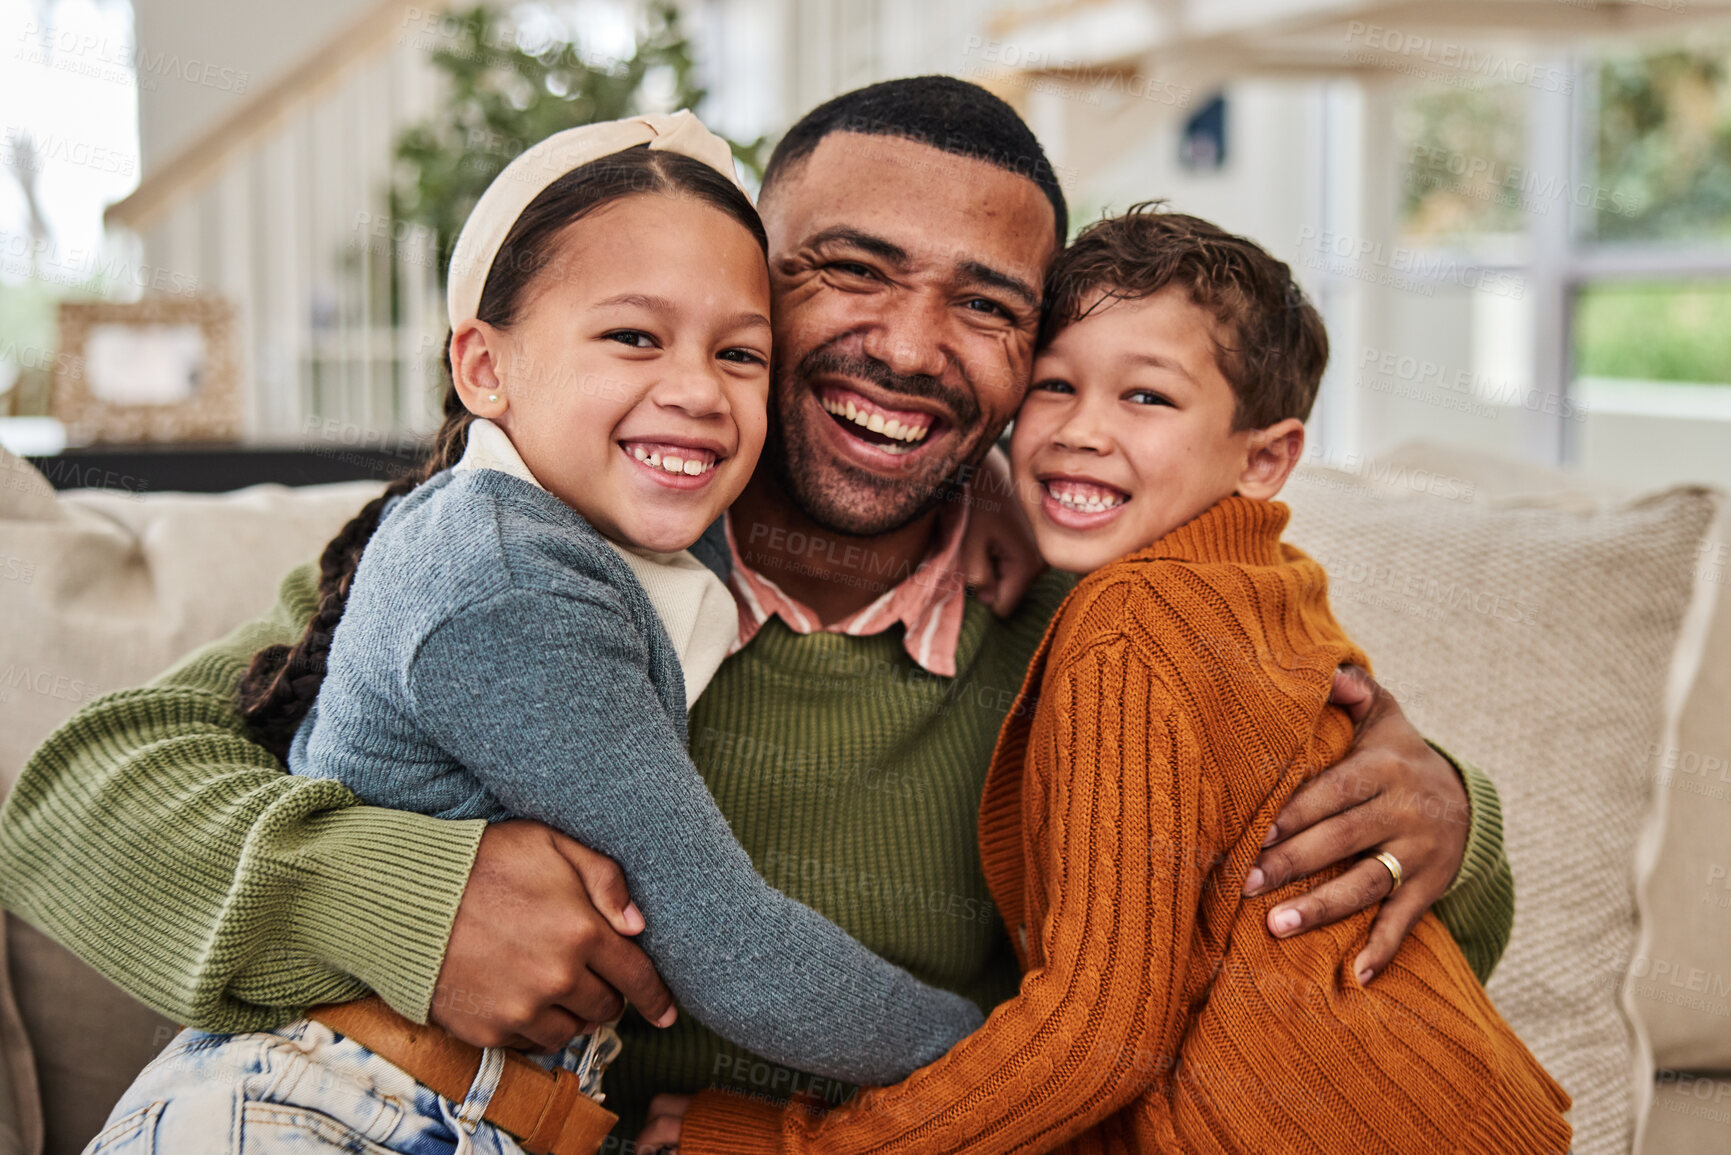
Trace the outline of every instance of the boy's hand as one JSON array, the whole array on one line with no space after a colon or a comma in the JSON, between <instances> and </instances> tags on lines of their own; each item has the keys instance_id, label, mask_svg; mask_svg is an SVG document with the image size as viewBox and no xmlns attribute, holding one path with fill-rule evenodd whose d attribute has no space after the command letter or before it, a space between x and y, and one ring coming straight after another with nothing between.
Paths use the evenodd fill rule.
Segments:
<instances>
[{"instance_id":1,"label":"boy's hand","mask_svg":"<svg viewBox=\"0 0 1731 1155\"><path fill-rule=\"evenodd\" d=\"M682 1131L682 1121L692 1102L692 1095L659 1094L652 1099L648 1112L648 1121L637 1139L636 1150L642 1155L666 1155L677 1150Z\"/></svg>"},{"instance_id":2,"label":"boy's hand","mask_svg":"<svg viewBox=\"0 0 1731 1155\"><path fill-rule=\"evenodd\" d=\"M979 468L969 489L970 512L959 560L966 584L977 600L1004 619L1011 615L1032 583L1047 567L1039 552L1033 533L1014 491L1008 459L1000 448L993 447Z\"/></svg>"},{"instance_id":3,"label":"boy's hand","mask_svg":"<svg viewBox=\"0 0 1731 1155\"><path fill-rule=\"evenodd\" d=\"M650 1021L665 1027L675 1019L673 1000L648 957L630 938L644 929L643 917L631 900L620 868L610 859L535 821L516 820L492 824L483 834L450 937L430 1009L430 1019L456 1037L475 1046L554 1050L591 1024L612 1020L628 1000Z\"/></svg>"},{"instance_id":4,"label":"boy's hand","mask_svg":"<svg viewBox=\"0 0 1731 1155\"><path fill-rule=\"evenodd\" d=\"M1367 856L1335 879L1269 911L1269 931L1282 938L1337 921L1385 899L1353 968L1362 983L1384 970L1415 923L1450 886L1464 860L1470 816L1466 790L1453 766L1426 744L1390 694L1358 667L1344 667L1336 676L1332 702L1347 709L1359 731L1357 741L1344 758L1296 791L1278 815L1268 843L1246 881L1245 894L1265 892L1334 864L1383 851L1392 854L1402 866L1403 884L1392 898L1393 876L1384 863Z\"/></svg>"}]
</instances>

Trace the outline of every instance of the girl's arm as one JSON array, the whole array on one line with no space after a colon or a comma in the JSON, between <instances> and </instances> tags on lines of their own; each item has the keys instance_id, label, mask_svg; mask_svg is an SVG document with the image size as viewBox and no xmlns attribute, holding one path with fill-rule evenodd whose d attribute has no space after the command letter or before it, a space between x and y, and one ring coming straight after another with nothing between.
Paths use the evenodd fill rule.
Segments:
<instances>
[{"instance_id":1,"label":"girl's arm","mask_svg":"<svg viewBox=\"0 0 1731 1155\"><path fill-rule=\"evenodd\" d=\"M407 690L421 722L508 810L552 825L618 862L648 925L640 939L680 1004L721 1035L774 1062L859 1083L890 1083L938 1057L983 1020L976 1006L959 996L928 987L875 955L819 914L772 888L759 876L685 752L684 715L670 716L647 673L648 646L609 590L599 584L576 595L512 587L442 623L422 642L407 671Z\"/></svg>"},{"instance_id":2,"label":"girl's arm","mask_svg":"<svg viewBox=\"0 0 1731 1155\"><path fill-rule=\"evenodd\" d=\"M979 1153L1051 1149L1079 1135L1170 1078L1189 1002L1209 976L1194 971L1191 956L1202 886L1216 849L1202 833L1207 809L1199 745L1134 647L1119 636L1081 651L1046 678L1027 748L1050 751L1051 782L1024 781L1023 790L1042 790L1051 834L1049 913L1043 924L1025 929L1041 943L1044 963L1025 974L1018 995L995 1010L984 1026L942 1059L895 1087L867 1091L822 1118L717 1091L699 1093L685 1117L679 1146L684 1153L823 1152Z\"/></svg>"}]
</instances>

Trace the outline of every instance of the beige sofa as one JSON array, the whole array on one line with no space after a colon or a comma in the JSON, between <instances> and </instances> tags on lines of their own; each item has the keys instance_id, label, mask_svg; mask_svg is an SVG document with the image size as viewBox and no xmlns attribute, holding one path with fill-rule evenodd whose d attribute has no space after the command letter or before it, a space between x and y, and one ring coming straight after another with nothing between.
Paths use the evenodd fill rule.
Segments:
<instances>
[{"instance_id":1,"label":"beige sofa","mask_svg":"<svg viewBox=\"0 0 1731 1155\"><path fill-rule=\"evenodd\" d=\"M1288 488L1293 540L1329 566L1336 609L1426 733L1487 769L1499 783L1519 899L1515 937L1489 990L1504 1014L1576 1098L1577 1152L1661 1155L1731 1150L1731 543L1713 494L1689 488L1631 501L1561 474L1417 446L1344 472L1307 466ZM262 487L214 497L101 490L56 495L26 464L0 454L0 793L9 787L34 746L85 701L146 679L182 653L263 609L285 569L309 557L376 486ZM0 1155L78 1151L136 1069L171 1037L174 1024L117 991L17 917L7 916L0 947Z\"/></svg>"}]
</instances>

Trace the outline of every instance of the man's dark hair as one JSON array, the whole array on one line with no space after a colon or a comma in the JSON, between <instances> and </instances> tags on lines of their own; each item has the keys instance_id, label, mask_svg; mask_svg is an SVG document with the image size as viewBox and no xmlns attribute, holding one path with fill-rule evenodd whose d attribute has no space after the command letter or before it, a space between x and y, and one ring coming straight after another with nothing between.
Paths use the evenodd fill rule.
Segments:
<instances>
[{"instance_id":1,"label":"man's dark hair","mask_svg":"<svg viewBox=\"0 0 1731 1155\"><path fill-rule=\"evenodd\" d=\"M1292 278L1290 268L1254 242L1194 216L1168 212L1157 202L1133 205L1124 215L1091 223L1057 259L1048 278L1045 315L1039 342L1042 347L1063 327L1116 300L1140 300L1174 285L1185 290L1193 303L1213 315L1216 362L1237 398L1233 430L1266 428L1290 417L1308 419L1328 358L1328 339L1321 317Z\"/></svg>"},{"instance_id":2,"label":"man's dark hair","mask_svg":"<svg viewBox=\"0 0 1731 1155\"><path fill-rule=\"evenodd\" d=\"M766 197L782 174L812 153L823 138L835 132L901 137L948 153L985 161L1035 182L1054 211L1057 243L1061 249L1067 237L1068 222L1066 202L1052 167L1035 136L1010 105L978 85L949 76L935 75L889 80L845 93L824 103L796 122L776 145L766 168L762 185Z\"/></svg>"}]
</instances>

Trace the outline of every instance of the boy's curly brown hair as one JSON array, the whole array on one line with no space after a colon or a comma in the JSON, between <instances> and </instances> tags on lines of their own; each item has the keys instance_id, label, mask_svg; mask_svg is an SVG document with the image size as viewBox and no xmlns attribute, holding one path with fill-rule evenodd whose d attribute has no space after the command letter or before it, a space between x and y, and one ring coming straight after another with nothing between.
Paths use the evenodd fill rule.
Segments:
<instances>
[{"instance_id":1,"label":"boy's curly brown hair","mask_svg":"<svg viewBox=\"0 0 1731 1155\"><path fill-rule=\"evenodd\" d=\"M1293 279L1290 268L1255 243L1194 216L1166 211L1161 201L1135 204L1125 214L1090 224L1057 259L1048 278L1045 313L1038 343L1043 347L1060 329L1112 301L1144 299L1174 284L1187 289L1191 300L1216 318L1214 340L1219 368L1237 397L1233 431L1267 427L1289 417L1308 418L1328 359L1328 338L1320 316Z\"/></svg>"}]
</instances>

